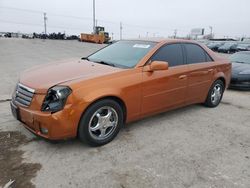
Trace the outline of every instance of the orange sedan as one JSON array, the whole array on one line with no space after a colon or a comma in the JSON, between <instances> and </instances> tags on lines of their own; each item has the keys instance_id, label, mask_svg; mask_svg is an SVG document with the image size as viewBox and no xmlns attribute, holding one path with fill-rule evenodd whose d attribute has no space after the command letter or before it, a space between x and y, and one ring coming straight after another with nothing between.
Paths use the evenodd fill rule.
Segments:
<instances>
[{"instance_id":1,"label":"orange sedan","mask_svg":"<svg viewBox=\"0 0 250 188\"><path fill-rule=\"evenodd\" d=\"M122 126L126 123L161 112L197 103L202 103L209 107L215 107L220 103L224 91L229 85L231 73L231 64L226 60L218 57L210 50L204 46L188 40L150 40L125 40L117 42L102 49L89 56L78 61L50 64L33 68L22 73L12 97L11 108L13 115L24 124L27 129L40 136L51 140L55 140L76 137L93 146L103 145L114 139Z\"/></svg>"}]
</instances>

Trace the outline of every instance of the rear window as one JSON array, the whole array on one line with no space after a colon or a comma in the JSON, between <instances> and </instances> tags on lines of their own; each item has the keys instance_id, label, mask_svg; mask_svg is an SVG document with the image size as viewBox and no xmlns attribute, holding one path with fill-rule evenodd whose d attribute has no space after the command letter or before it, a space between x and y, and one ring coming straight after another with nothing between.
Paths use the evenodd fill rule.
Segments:
<instances>
[{"instance_id":1,"label":"rear window","mask_svg":"<svg viewBox=\"0 0 250 188\"><path fill-rule=\"evenodd\" d=\"M205 52L205 50L198 45L194 44L184 44L186 51L187 58L187 62L188 64L192 64L206 62L212 61L211 57Z\"/></svg>"}]
</instances>

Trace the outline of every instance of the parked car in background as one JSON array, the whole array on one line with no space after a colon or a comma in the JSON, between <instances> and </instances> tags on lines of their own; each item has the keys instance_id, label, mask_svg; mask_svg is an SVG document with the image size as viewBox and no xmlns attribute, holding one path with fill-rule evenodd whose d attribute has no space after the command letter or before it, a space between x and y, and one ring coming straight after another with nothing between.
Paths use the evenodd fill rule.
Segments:
<instances>
[{"instance_id":1,"label":"parked car in background","mask_svg":"<svg viewBox=\"0 0 250 188\"><path fill-rule=\"evenodd\" d=\"M7 32L9 33L5 33L4 37L9 38L11 38L11 33Z\"/></svg>"},{"instance_id":2,"label":"parked car in background","mask_svg":"<svg viewBox=\"0 0 250 188\"><path fill-rule=\"evenodd\" d=\"M245 90L250 90L250 52L238 52L230 56L230 58L229 58L232 63L232 75L231 79L230 88L235 88Z\"/></svg>"},{"instance_id":3,"label":"parked car in background","mask_svg":"<svg viewBox=\"0 0 250 188\"><path fill-rule=\"evenodd\" d=\"M238 44L236 48L237 51L250 51L250 44Z\"/></svg>"},{"instance_id":4,"label":"parked car in background","mask_svg":"<svg viewBox=\"0 0 250 188\"><path fill-rule=\"evenodd\" d=\"M227 53L235 53L236 51L237 43L233 43L229 42L230 43L226 43L218 48L218 52Z\"/></svg>"},{"instance_id":5,"label":"parked car in background","mask_svg":"<svg viewBox=\"0 0 250 188\"><path fill-rule=\"evenodd\" d=\"M224 42L211 42L207 44L207 47L212 50L214 51L218 51L218 48L225 44Z\"/></svg>"},{"instance_id":6,"label":"parked car in background","mask_svg":"<svg viewBox=\"0 0 250 188\"><path fill-rule=\"evenodd\" d=\"M82 141L94 146L104 145L115 138L123 124L143 118L158 113L196 103L202 103L210 108L218 106L222 98L224 91L230 83L231 71L231 63L227 60L219 57L205 46L189 40L164 40L148 39L146 40L129 40L119 41L104 48L81 60L45 65L30 69L22 73L12 97L11 106L13 115L22 122L25 127L35 134L45 138L54 140L72 137L77 137Z\"/></svg>"}]
</instances>

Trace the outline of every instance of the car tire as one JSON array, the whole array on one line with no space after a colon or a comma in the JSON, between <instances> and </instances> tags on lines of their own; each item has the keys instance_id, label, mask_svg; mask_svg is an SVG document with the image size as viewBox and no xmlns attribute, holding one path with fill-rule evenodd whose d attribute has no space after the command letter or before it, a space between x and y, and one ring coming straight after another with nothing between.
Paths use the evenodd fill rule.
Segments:
<instances>
[{"instance_id":1,"label":"car tire","mask_svg":"<svg viewBox=\"0 0 250 188\"><path fill-rule=\"evenodd\" d=\"M225 90L225 86L222 80L216 80L212 85L210 88L210 89L207 96L206 100L204 104L205 106L213 108L213 107L217 107L220 103L223 96L224 90Z\"/></svg>"},{"instance_id":2,"label":"car tire","mask_svg":"<svg viewBox=\"0 0 250 188\"><path fill-rule=\"evenodd\" d=\"M124 119L123 111L121 107L116 101L109 99L104 99L93 104L85 111L81 118L78 129L78 138L82 141L86 143L91 146L99 146L107 144L115 138L119 132L124 122L123 117Z\"/></svg>"}]
</instances>

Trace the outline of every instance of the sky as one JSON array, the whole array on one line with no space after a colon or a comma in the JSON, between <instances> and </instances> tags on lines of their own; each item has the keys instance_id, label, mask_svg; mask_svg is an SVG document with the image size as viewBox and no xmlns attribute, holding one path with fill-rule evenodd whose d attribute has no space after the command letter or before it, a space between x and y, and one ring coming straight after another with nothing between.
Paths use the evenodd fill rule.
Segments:
<instances>
[{"instance_id":1,"label":"sky","mask_svg":"<svg viewBox=\"0 0 250 188\"><path fill-rule=\"evenodd\" d=\"M95 0L96 4L96 14L97 24L102 26L117 40L120 36L120 21L122 24L122 38L149 37L166 37L174 35L175 29L178 36L187 36L193 28L204 28L206 34L210 33L210 25L216 37L241 37L246 36L250 37L250 16L249 14L250 0L157 0ZM91 33L93 26L93 0L4 0L0 0L0 31L6 32L7 31L29 33L36 32L40 33L44 31L43 13L46 12L47 18L47 29L48 33L57 32L63 32L70 34Z\"/></svg>"}]
</instances>

